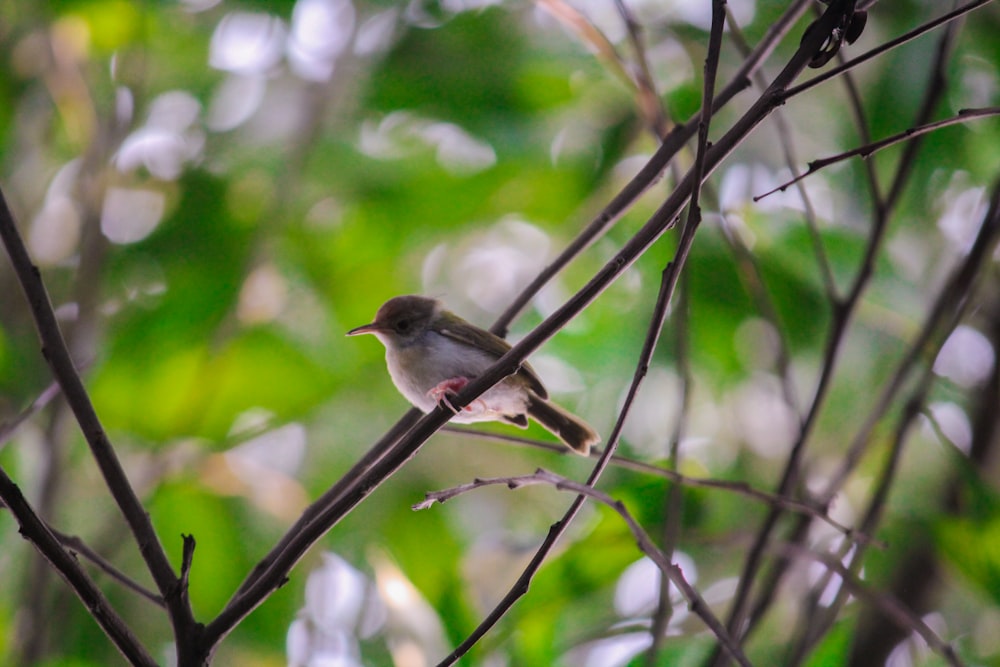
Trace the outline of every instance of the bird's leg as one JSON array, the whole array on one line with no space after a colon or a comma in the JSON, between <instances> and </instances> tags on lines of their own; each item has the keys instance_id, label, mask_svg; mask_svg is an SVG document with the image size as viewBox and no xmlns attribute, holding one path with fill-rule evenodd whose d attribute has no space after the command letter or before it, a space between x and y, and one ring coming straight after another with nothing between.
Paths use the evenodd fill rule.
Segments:
<instances>
[{"instance_id":1,"label":"bird's leg","mask_svg":"<svg viewBox=\"0 0 1000 667\"><path fill-rule=\"evenodd\" d=\"M451 403L449 396L454 396L469 383L469 378L463 377L455 377L443 381L428 391L427 394L438 403L446 407L454 414L458 414L459 410ZM473 412L474 410L485 411L486 407L485 403L481 399L477 399L463 409L466 412Z\"/></svg>"}]
</instances>

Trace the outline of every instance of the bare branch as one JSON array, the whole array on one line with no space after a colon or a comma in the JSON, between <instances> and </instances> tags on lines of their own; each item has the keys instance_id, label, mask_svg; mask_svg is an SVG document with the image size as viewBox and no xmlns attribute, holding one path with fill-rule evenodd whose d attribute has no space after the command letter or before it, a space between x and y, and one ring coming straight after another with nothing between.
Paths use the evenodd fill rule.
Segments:
<instances>
[{"instance_id":1,"label":"bare branch","mask_svg":"<svg viewBox=\"0 0 1000 667\"><path fill-rule=\"evenodd\" d=\"M494 333L503 337L514 318L546 284L576 257L611 228L632 205L657 181L669 162L697 132L702 115L700 111L685 124L677 126L663 138L663 142L645 165L612 200L549 265L544 268L501 315L491 328ZM799 18L810 6L811 0L795 0L779 19L775 21L726 86L715 95L712 113L716 112L751 84L748 78L758 70ZM770 100L765 106L772 106Z\"/></svg>"},{"instance_id":2,"label":"bare branch","mask_svg":"<svg viewBox=\"0 0 1000 667\"><path fill-rule=\"evenodd\" d=\"M105 558L91 548L79 537L65 534L50 527L48 528L63 547L84 557L104 573L130 590L160 607L166 608L165 600L159 595L149 590L126 575L114 566Z\"/></svg>"},{"instance_id":3,"label":"bare branch","mask_svg":"<svg viewBox=\"0 0 1000 667\"><path fill-rule=\"evenodd\" d=\"M973 1L922 25L898 37L883 43L867 52L794 87L790 87L786 92L786 97L791 98L802 93L863 63L919 37L941 26L957 19L993 1L994 0L973 0Z\"/></svg>"},{"instance_id":4,"label":"bare branch","mask_svg":"<svg viewBox=\"0 0 1000 667\"><path fill-rule=\"evenodd\" d=\"M57 382L53 382L34 399L30 405L19 413L12 419L4 423L0 424L0 450L2 450L13 436L17 429L26 421L45 407L53 399L59 395L60 388Z\"/></svg>"},{"instance_id":5,"label":"bare branch","mask_svg":"<svg viewBox=\"0 0 1000 667\"><path fill-rule=\"evenodd\" d=\"M940 129L965 123L972 120L1000 115L1000 107L987 107L981 108L961 109L956 116L911 128L881 140L825 158L809 161L807 171L769 191L754 197L754 201L758 201L772 194L779 192L826 167L856 156L867 158L881 150Z\"/></svg>"},{"instance_id":6,"label":"bare branch","mask_svg":"<svg viewBox=\"0 0 1000 667\"><path fill-rule=\"evenodd\" d=\"M551 485L557 490L572 492L597 501L614 510L625 522L642 552L657 565L664 577L668 578L688 600L690 608L716 636L738 663L747 667L751 664L738 645L729 635L720 621L715 617L710 608L694 587L689 584L678 566L672 563L654 543L648 534L634 518L621 501L616 500L587 484L580 483L539 468L533 475L500 478L478 479L472 483L437 492L428 492L424 501L413 506L415 510L425 509L437 502L442 502L466 492L487 486L502 484L513 490L532 485L540 484Z\"/></svg>"},{"instance_id":7,"label":"bare branch","mask_svg":"<svg viewBox=\"0 0 1000 667\"><path fill-rule=\"evenodd\" d=\"M989 208L970 252L951 274L932 305L919 331L909 345L891 378L886 384L844 456L840 468L830 479L819 498L828 502L842 486L850 472L855 468L869 444L875 427L888 410L893 400L919 361L932 362L946 336L956 325L969 301L974 283L981 277L981 267L992 255L1000 237L1000 182L994 188Z\"/></svg>"},{"instance_id":8,"label":"bare branch","mask_svg":"<svg viewBox=\"0 0 1000 667\"><path fill-rule=\"evenodd\" d=\"M803 514L828 524L851 541L865 542L879 548L885 548L884 542L877 540L835 520L818 503L781 496L756 488L744 481L691 477L680 473L673 469L629 458L617 453L610 458L610 465L620 468L662 478L683 487L711 489L740 495L760 502L768 506L779 507L789 512ZM488 432L472 428L449 425L442 428L443 432L529 447L562 455L566 453L566 447L511 434ZM602 456L604 450L593 448L589 457L595 459Z\"/></svg>"},{"instance_id":9,"label":"bare branch","mask_svg":"<svg viewBox=\"0 0 1000 667\"><path fill-rule=\"evenodd\" d=\"M79 424L108 487L133 533L134 538L160 592L168 602L175 627L179 631L194 624L190 608L180 604L171 604L170 593L176 588L177 578L147 514L130 483L96 413L64 341L39 271L32 263L16 226L5 197L0 191L0 235L32 312L42 347L42 352Z\"/></svg>"},{"instance_id":10,"label":"bare branch","mask_svg":"<svg viewBox=\"0 0 1000 667\"><path fill-rule=\"evenodd\" d=\"M73 557L63 549L54 535L35 513L18 488L1 467L0 469L0 497L17 520L22 534L65 580L117 648L130 663L139 667L156 667L156 662L132 633L124 621L111 606L103 594Z\"/></svg>"},{"instance_id":11,"label":"bare branch","mask_svg":"<svg viewBox=\"0 0 1000 667\"><path fill-rule=\"evenodd\" d=\"M667 117L654 83L644 45L640 35L641 29L640 25L624 0L615 0L615 6L625 26L628 38L635 56L634 79L636 94L636 104L648 127L658 139L663 137L670 128L670 122Z\"/></svg>"},{"instance_id":12,"label":"bare branch","mask_svg":"<svg viewBox=\"0 0 1000 667\"><path fill-rule=\"evenodd\" d=\"M870 182L874 204L873 218L868 241L859 267L845 299L833 303L833 319L830 326L823 362L813 400L798 438L792 449L780 482L778 493L783 495L789 492L798 475L798 471L812 427L825 400L840 349L848 330L849 323L874 270L874 265L885 236L891 212L907 180L919 143L914 141L907 144L904 156L899 163L887 198L882 202L873 173L869 170ZM730 616L730 629L741 622L740 615L762 561L764 548L778 520L778 510L774 509L767 517L747 558ZM753 606L746 632L751 631L769 606L788 563L779 559L760 583L758 599ZM919 124L931 114L944 89L939 83L939 78L932 70L931 77L935 85L930 86L917 116ZM792 530L791 541L805 540L807 532L807 521L800 518ZM943 67L949 38L946 34L938 51L935 68ZM721 656L717 651L712 664L718 664Z\"/></svg>"},{"instance_id":13,"label":"bare branch","mask_svg":"<svg viewBox=\"0 0 1000 667\"><path fill-rule=\"evenodd\" d=\"M820 563L833 573L840 577L846 590L856 597L865 601L876 608L902 629L911 630L920 636L933 650L944 658L952 667L961 667L964 663L959 659L952 646L940 638L923 620L919 615L915 614L893 596L875 591L835 557L827 553L819 553L791 545L776 545L775 550L782 553L787 558L799 558L812 560Z\"/></svg>"}]
</instances>

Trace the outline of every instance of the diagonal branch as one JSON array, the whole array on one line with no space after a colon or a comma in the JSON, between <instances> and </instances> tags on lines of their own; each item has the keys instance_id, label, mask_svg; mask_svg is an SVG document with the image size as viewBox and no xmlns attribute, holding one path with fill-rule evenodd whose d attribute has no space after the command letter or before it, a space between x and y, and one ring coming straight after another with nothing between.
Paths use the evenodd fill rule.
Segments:
<instances>
[{"instance_id":1,"label":"diagonal branch","mask_svg":"<svg viewBox=\"0 0 1000 667\"><path fill-rule=\"evenodd\" d=\"M594 500L614 510L624 521L635 539L640 550L654 562L664 576L669 579L688 600L691 611L697 615L723 644L737 662L745 667L750 667L750 662L698 592L685 578L680 568L670 560L662 550L657 547L649 535L621 502L587 484L580 483L539 468L533 475L499 478L477 479L472 483L437 492L428 492L424 501L413 506L414 510L427 509L435 503L442 503L458 495L482 487L502 484L513 490L527 486L541 484L550 485L560 491L569 491Z\"/></svg>"},{"instance_id":2,"label":"diagonal branch","mask_svg":"<svg viewBox=\"0 0 1000 667\"><path fill-rule=\"evenodd\" d=\"M716 72L720 53L725 3L717 0L714 4L711 44L705 66L704 101L699 121L699 143L694 167L682 183L691 183L691 201L686 222L674 258L663 271L660 287L636 370L614 428L608 439L608 444L587 480L587 486L592 487L603 473L617 448L621 432L653 355L682 269L686 261L700 218L698 199L701 184L705 177L708 146L708 128L710 123ZM559 538L575 518L583 504L584 496L579 494L559 521L551 526L548 534L515 584L480 624L452 653L439 663L439 667L452 664L469 650L527 591L529 583ZM672 225L674 214L661 219L664 229ZM649 245L658 238L658 234L650 239Z\"/></svg>"},{"instance_id":3,"label":"diagonal branch","mask_svg":"<svg viewBox=\"0 0 1000 667\"><path fill-rule=\"evenodd\" d=\"M156 662L130 630L123 620L73 556L66 551L46 525L35 513L16 485L0 467L0 497L19 523L21 535L30 542L64 579L117 648L130 663L139 667L156 667Z\"/></svg>"},{"instance_id":4,"label":"diagonal branch","mask_svg":"<svg viewBox=\"0 0 1000 667\"><path fill-rule=\"evenodd\" d=\"M610 464L615 467L665 479L678 486L685 487L711 489L743 496L769 506L780 507L789 512L806 515L825 523L853 542L866 542L878 548L885 548L885 543L877 540L835 520L817 504L807 500L798 500L759 489L744 481L694 477L682 474L673 469L615 454L611 457ZM562 454L566 451L565 446L515 435L455 426L448 424L440 431L460 435L490 440ZM594 447L591 452L591 458L599 458L604 451Z\"/></svg>"},{"instance_id":5,"label":"diagonal branch","mask_svg":"<svg viewBox=\"0 0 1000 667\"><path fill-rule=\"evenodd\" d=\"M932 305L917 335L910 344L892 377L885 386L849 447L837 472L833 475L820 495L821 501L825 504L829 503L862 458L877 424L887 412L894 398L902 388L913 369L921 359L929 358L931 363L937 350L944 341L941 331L949 332L956 326L976 282L980 277L982 267L994 253L1000 238L1000 181L993 189L990 205L970 252L950 276Z\"/></svg>"},{"instance_id":6,"label":"diagonal branch","mask_svg":"<svg viewBox=\"0 0 1000 667\"><path fill-rule=\"evenodd\" d=\"M893 621L898 627L915 632L936 652L940 655L953 667L962 667L962 663L952 646L940 638L919 615L915 614L894 596L877 592L854 572L830 554L824 554L813 552L791 545L776 545L775 549L786 558L796 557L810 559L820 563L832 573L840 577L844 586L853 595L876 608L885 616Z\"/></svg>"},{"instance_id":7,"label":"diagonal branch","mask_svg":"<svg viewBox=\"0 0 1000 667\"><path fill-rule=\"evenodd\" d=\"M514 318L546 284L575 258L611 228L621 217L658 179L670 161L696 133L702 115L700 111L684 124L677 126L666 135L654 154L643 167L609 203L577 236L518 296L491 327L491 331L503 337ZM715 95L712 113L717 112L750 84L750 78L760 67L811 4L811 0L796 0L793 4L773 23L759 43L751 52L726 86Z\"/></svg>"},{"instance_id":8,"label":"diagonal branch","mask_svg":"<svg viewBox=\"0 0 1000 667\"><path fill-rule=\"evenodd\" d=\"M779 494L784 495L790 492L796 482L807 442L827 395L841 347L846 337L853 314L874 272L874 266L886 234L891 213L908 178L920 143L918 139L907 143L904 158L899 163L888 194L884 202L878 194L873 173L869 173L874 208L873 219L865 251L848 292L844 298L833 303L833 319L829 327L822 365L811 405L802 428L786 464L778 489ZM768 515L746 560L730 617L730 623L740 623L758 570L761 566L766 544L776 526L780 512L776 507ZM771 603L778 584L786 569L787 561L778 559L759 587L760 593L749 616L750 620L745 632L749 633ZM917 124L924 123L933 111L944 89L938 82L939 77L932 72L933 84L928 90L917 116ZM805 539L808 521L800 519L792 530L791 541ZM950 37L946 34L938 51L936 68L943 67ZM717 653L711 664L718 664L719 653Z\"/></svg>"},{"instance_id":9,"label":"diagonal branch","mask_svg":"<svg viewBox=\"0 0 1000 667\"><path fill-rule=\"evenodd\" d=\"M125 574L113 565L104 557L76 536L66 534L52 528L48 527L51 532L61 545L71 553L77 553L90 561L93 565L126 588L136 593L159 607L165 607L165 602L161 596L149 590Z\"/></svg>"},{"instance_id":10,"label":"diagonal branch","mask_svg":"<svg viewBox=\"0 0 1000 667\"><path fill-rule=\"evenodd\" d=\"M29 406L20 412L10 420L0 424L0 451L4 448L18 428L27 420L41 410L53 400L58 395L60 389L58 383L53 382L36 397Z\"/></svg>"},{"instance_id":11,"label":"diagonal branch","mask_svg":"<svg viewBox=\"0 0 1000 667\"><path fill-rule=\"evenodd\" d=\"M176 597L178 580L152 525L150 518L131 485L99 419L71 357L59 327L39 271L32 263L2 191L0 191L0 234L33 316L42 347L42 353L74 414L109 489L130 528L135 540L160 593L167 602L173 624L178 634L194 624L191 608Z\"/></svg>"},{"instance_id":12,"label":"diagonal branch","mask_svg":"<svg viewBox=\"0 0 1000 667\"><path fill-rule=\"evenodd\" d=\"M786 92L787 99L796 96L867 61L913 40L945 24L955 20L993 1L994 0L973 0L973 1L924 24L896 38L885 42L863 54L825 72L796 86L789 88Z\"/></svg>"},{"instance_id":13,"label":"diagonal branch","mask_svg":"<svg viewBox=\"0 0 1000 667\"><path fill-rule=\"evenodd\" d=\"M961 109L955 116L913 127L880 140L831 156L815 160L809 162L807 171L767 192L754 197L755 202L777 192L783 192L790 186L819 171L824 168L856 156L866 159L878 151L946 127L963 124L971 120L1000 116L1000 107L977 108Z\"/></svg>"}]
</instances>

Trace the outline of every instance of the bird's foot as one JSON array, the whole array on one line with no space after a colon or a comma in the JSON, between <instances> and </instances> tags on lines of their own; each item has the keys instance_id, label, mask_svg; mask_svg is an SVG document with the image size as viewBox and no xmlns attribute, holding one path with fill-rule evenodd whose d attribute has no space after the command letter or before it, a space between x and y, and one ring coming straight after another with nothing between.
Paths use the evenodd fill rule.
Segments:
<instances>
[{"instance_id":1,"label":"bird's foot","mask_svg":"<svg viewBox=\"0 0 1000 667\"><path fill-rule=\"evenodd\" d=\"M460 412L451 401L449 397L454 396L466 386L469 382L469 378L463 377L454 377L440 383L426 393L439 404L445 407L455 414ZM468 413L485 411L486 405L481 399L477 399L461 410Z\"/></svg>"}]
</instances>

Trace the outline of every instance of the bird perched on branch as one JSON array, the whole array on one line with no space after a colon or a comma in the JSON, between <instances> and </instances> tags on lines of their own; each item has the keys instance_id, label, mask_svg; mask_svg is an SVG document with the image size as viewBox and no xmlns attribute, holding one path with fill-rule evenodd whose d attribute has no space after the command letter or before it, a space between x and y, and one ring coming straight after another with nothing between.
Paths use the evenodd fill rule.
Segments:
<instances>
[{"instance_id":1,"label":"bird perched on branch","mask_svg":"<svg viewBox=\"0 0 1000 667\"><path fill-rule=\"evenodd\" d=\"M576 453L588 456L591 446L601 441L599 435L584 421L548 400L548 393L532 368L526 363L461 410L455 410L448 399L483 373L511 348L506 341L444 309L438 300L411 295L392 298L380 307L373 322L350 330L346 335L373 334L385 345L388 370L397 389L414 406L426 413L442 403L455 413L452 421L463 423L502 421L526 429L530 417L559 438Z\"/></svg>"}]
</instances>

